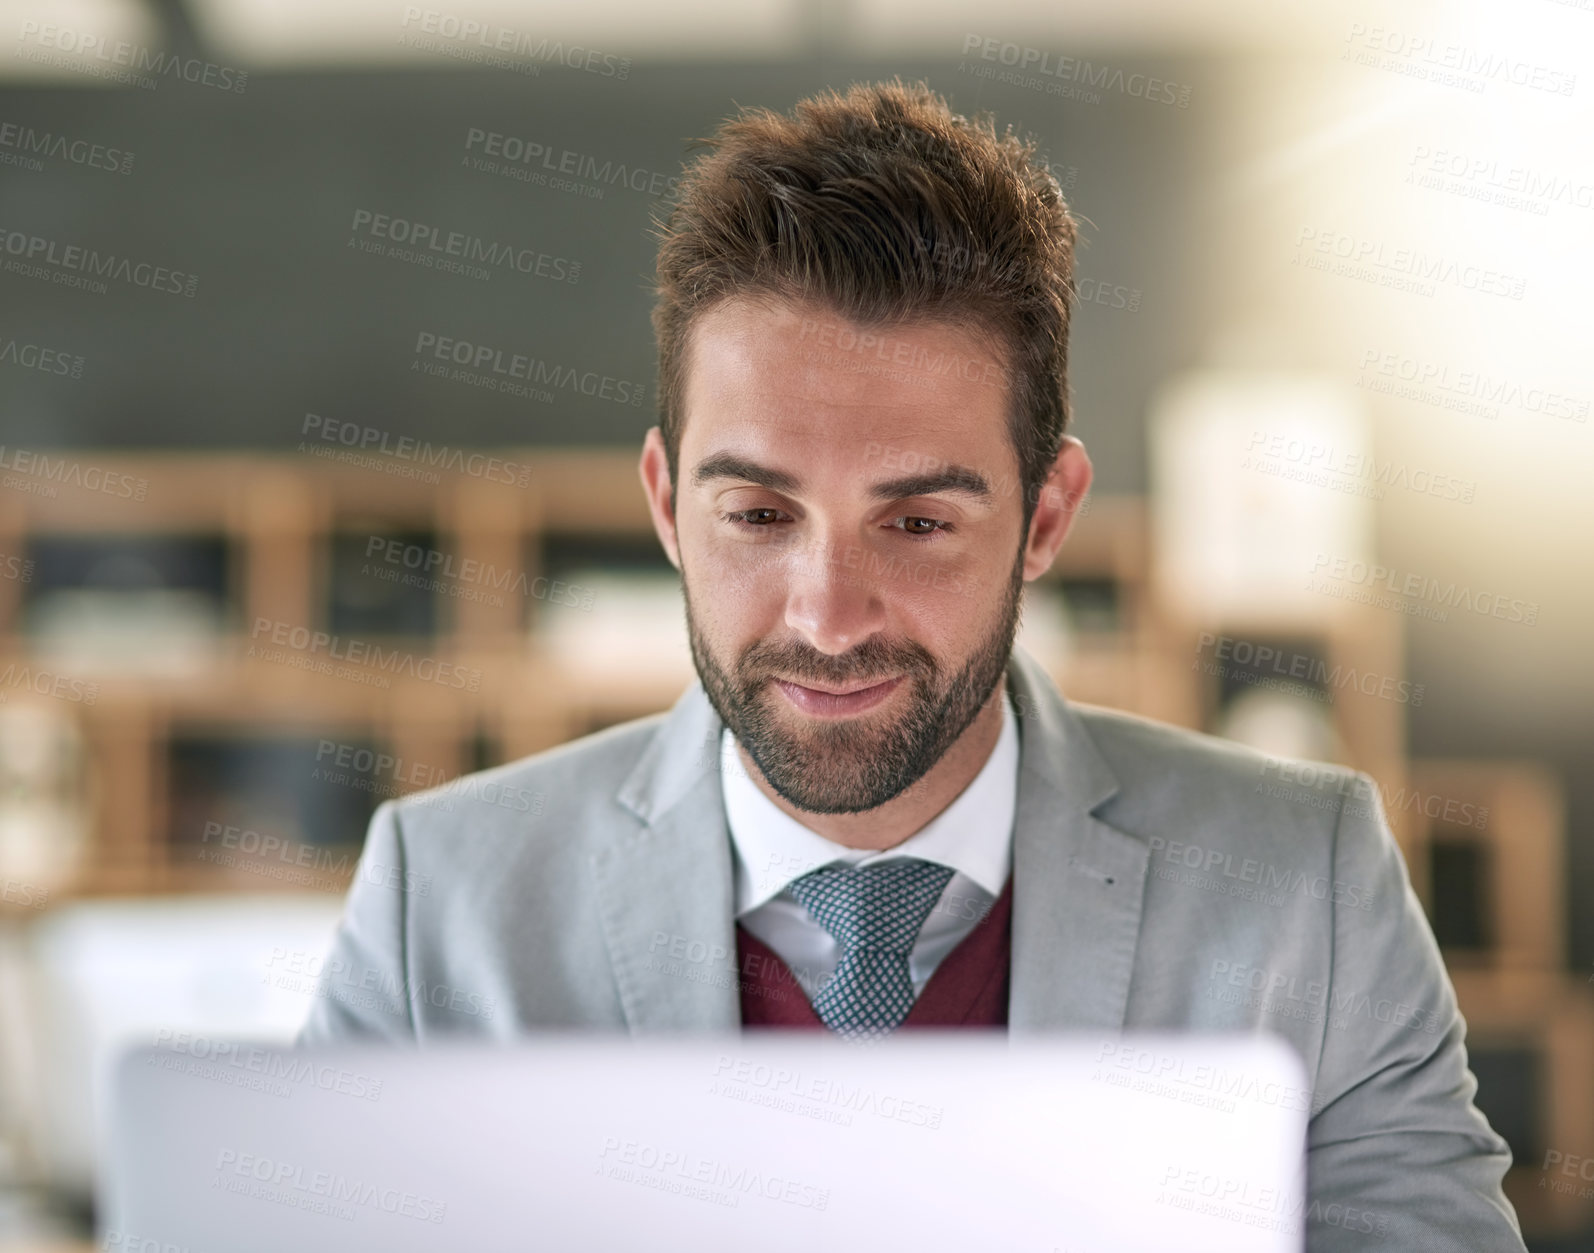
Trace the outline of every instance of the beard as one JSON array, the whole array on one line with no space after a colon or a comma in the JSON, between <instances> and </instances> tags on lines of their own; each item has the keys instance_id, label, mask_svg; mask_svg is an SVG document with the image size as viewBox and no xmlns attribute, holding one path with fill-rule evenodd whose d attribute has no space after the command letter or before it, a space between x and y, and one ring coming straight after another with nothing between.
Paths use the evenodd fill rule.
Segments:
<instances>
[{"instance_id":1,"label":"beard","mask_svg":"<svg viewBox=\"0 0 1594 1253\"><path fill-rule=\"evenodd\" d=\"M1011 655L1021 613L1023 552L1022 543L995 620L963 664L947 674L926 649L912 641L893 643L874 635L843 656L826 656L800 640L776 645L757 640L745 648L729 670L721 664L697 625L683 563L682 582L688 633L694 664L712 706L777 794L799 810L820 814L863 813L900 796L925 775L973 722L1004 672ZM771 681L777 675L790 681L838 687L903 675L907 706L888 722L879 710L898 698L894 691L879 708L847 719L815 719L796 711Z\"/></svg>"}]
</instances>

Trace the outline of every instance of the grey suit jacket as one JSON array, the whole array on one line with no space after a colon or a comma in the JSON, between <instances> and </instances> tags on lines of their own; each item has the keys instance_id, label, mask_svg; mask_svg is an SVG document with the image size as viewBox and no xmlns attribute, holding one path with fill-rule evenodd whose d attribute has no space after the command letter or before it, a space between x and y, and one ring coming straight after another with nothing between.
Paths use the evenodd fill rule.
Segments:
<instances>
[{"instance_id":1,"label":"grey suit jacket","mask_svg":"<svg viewBox=\"0 0 1594 1253\"><path fill-rule=\"evenodd\" d=\"M1477 1109L1454 992L1369 778L1341 768L1279 761L1213 738L1120 713L1068 704L1034 658L1016 648L1007 671L1021 739L1014 849L1009 1030L1241 1030L1277 1032L1296 1046L1310 1078L1307 1230L1310 1253L1365 1250L1523 1251L1516 1215L1500 1187L1511 1153ZM670 709L429 791L383 802L376 810L332 950L311 976L316 996L299 1043L367 1038L416 1042L462 1033L502 1040L540 1028L736 1032L740 1025L733 904L733 854L722 803L718 718L697 682Z\"/></svg>"}]
</instances>

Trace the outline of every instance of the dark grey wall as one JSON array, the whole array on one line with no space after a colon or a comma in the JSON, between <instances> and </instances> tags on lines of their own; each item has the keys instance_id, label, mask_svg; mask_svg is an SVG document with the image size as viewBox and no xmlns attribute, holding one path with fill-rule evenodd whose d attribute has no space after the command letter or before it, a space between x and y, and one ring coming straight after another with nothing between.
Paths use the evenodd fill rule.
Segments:
<instances>
[{"instance_id":1,"label":"dark grey wall","mask_svg":"<svg viewBox=\"0 0 1594 1253\"><path fill-rule=\"evenodd\" d=\"M648 231L653 196L612 185L600 201L467 168L466 132L477 127L670 177L679 171L691 138L705 135L738 104L786 107L815 90L868 78L924 75L963 112L985 107L1033 134L1088 222L1080 276L1142 293L1137 313L1104 302L1081 305L1072 344L1077 430L1090 444L1104 491L1143 488L1141 419L1150 387L1194 352L1202 298L1182 232L1198 160L1200 114L1109 92L1099 103L1071 106L1024 88L995 89L948 65L833 64L824 77L805 65L635 66L626 82L545 67L538 77L453 70L252 76L241 96L167 81L157 91L15 88L0 92L0 119L133 152L127 176L48 160L42 173L0 166L0 226L198 275L193 299L113 282L102 296L0 272L7 332L87 359L80 381L0 367L0 427L7 442L48 446L285 448L297 442L305 412L450 442L635 442L652 419L654 361L649 314L654 242ZM550 405L414 373L416 337L423 329L648 386L643 408L567 393ZM499 269L485 283L350 249L351 220L363 208L582 262L575 285ZM1203 71L1194 63L1161 70L1185 82Z\"/></svg>"}]
</instances>

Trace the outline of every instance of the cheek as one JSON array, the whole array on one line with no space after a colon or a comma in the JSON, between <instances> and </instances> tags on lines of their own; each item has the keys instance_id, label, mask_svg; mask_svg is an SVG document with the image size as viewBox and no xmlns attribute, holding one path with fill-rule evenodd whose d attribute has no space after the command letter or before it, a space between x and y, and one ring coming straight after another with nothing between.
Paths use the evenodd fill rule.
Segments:
<instances>
[{"instance_id":1,"label":"cheek","mask_svg":"<svg viewBox=\"0 0 1594 1253\"><path fill-rule=\"evenodd\" d=\"M710 543L693 546L685 556L693 614L702 630L720 641L750 640L768 635L779 621L785 601L785 577L756 545Z\"/></svg>"},{"instance_id":2,"label":"cheek","mask_svg":"<svg viewBox=\"0 0 1594 1253\"><path fill-rule=\"evenodd\" d=\"M984 635L987 608L964 595L944 590L915 588L911 593L904 591L894 610L904 633L915 639L934 655L939 665L947 667L960 660L972 648L974 640Z\"/></svg>"},{"instance_id":3,"label":"cheek","mask_svg":"<svg viewBox=\"0 0 1594 1253\"><path fill-rule=\"evenodd\" d=\"M744 598L762 603L782 598L789 583L809 572L810 548L802 544L800 536L791 528L770 526L766 531L734 531L716 518L694 520L683 539L686 560L699 577L694 584L694 596L699 582L708 585L703 593L721 600Z\"/></svg>"},{"instance_id":4,"label":"cheek","mask_svg":"<svg viewBox=\"0 0 1594 1253\"><path fill-rule=\"evenodd\" d=\"M949 560L942 557L925 556L898 560L878 582L879 589L903 614L940 633L955 634L978 622L987 607L968 593L978 582L967 559Z\"/></svg>"},{"instance_id":5,"label":"cheek","mask_svg":"<svg viewBox=\"0 0 1594 1253\"><path fill-rule=\"evenodd\" d=\"M694 595L713 600L727 613L736 614L779 597L787 581L787 574L778 549L769 545L723 541L704 544L693 552Z\"/></svg>"}]
</instances>

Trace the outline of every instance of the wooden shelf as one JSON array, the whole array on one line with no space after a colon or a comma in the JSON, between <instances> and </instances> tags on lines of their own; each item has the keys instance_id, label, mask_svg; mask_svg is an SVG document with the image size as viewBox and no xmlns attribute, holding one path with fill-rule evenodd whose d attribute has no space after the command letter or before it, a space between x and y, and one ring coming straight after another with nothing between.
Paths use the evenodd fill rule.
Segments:
<instances>
[{"instance_id":1,"label":"wooden shelf","mask_svg":"<svg viewBox=\"0 0 1594 1253\"><path fill-rule=\"evenodd\" d=\"M1588 1201L1577 1194L1587 1181L1557 1173L1568 1157L1594 1158L1594 1076L1588 1061L1594 1054L1594 990L1585 979L1555 971L1451 971L1461 1013L1466 1021L1469 1056L1493 1048L1519 1049L1537 1058L1544 1080L1533 1116L1542 1134L1545 1157L1515 1161L1504 1179L1506 1195L1517 1210L1524 1232L1540 1235L1566 1235L1587 1229ZM1558 1190L1557 1181L1571 1187Z\"/></svg>"},{"instance_id":2,"label":"wooden shelf","mask_svg":"<svg viewBox=\"0 0 1594 1253\"><path fill-rule=\"evenodd\" d=\"M76 709L93 749L95 806L92 871L83 888L146 891L229 884L235 878L175 862L166 751L175 736L204 729L218 737L296 733L375 741L451 774L468 770L472 738L485 734L504 760L519 758L592 730L669 707L695 678L684 642L629 668L568 655L538 629L578 610L515 593L501 598L449 597L436 606L437 633L424 639L339 631L341 641L459 668L475 691L341 659L332 677L303 663L329 661L327 649L285 648L276 660L261 659L273 632L327 632L331 541L338 535L407 532L429 535L438 552L531 582L540 576L544 540L561 537L598 537L656 545L633 449L523 448L476 450L478 474L375 455L364 465L347 459L359 451L310 439L305 451L271 454L73 454L136 485L140 499L63 488L56 496L0 496L0 540L19 548L33 535L217 535L227 539L234 575L226 611L234 625L183 673L139 674L100 665L76 677L99 684L96 701ZM1088 499L1053 568L1030 591L1035 597L1095 582L1110 588L1112 630L1074 630L1042 659L1071 698L1199 727L1211 715L1190 664L1192 642L1150 596L1150 531L1142 498L1102 496ZM19 632L18 587L0 587L0 665L33 661L33 642ZM1372 722L1345 730L1370 761L1387 754L1400 732Z\"/></svg>"},{"instance_id":3,"label":"wooden shelf","mask_svg":"<svg viewBox=\"0 0 1594 1253\"><path fill-rule=\"evenodd\" d=\"M1432 917L1434 912L1433 853L1438 843L1475 848L1482 878L1479 904L1490 943L1475 951L1447 948L1446 961L1455 969L1550 971L1562 969L1565 914L1561 885L1564 864L1564 803L1558 781L1548 770L1532 762L1420 759L1411 763L1409 789L1394 801L1394 818L1403 834L1414 888Z\"/></svg>"}]
</instances>

